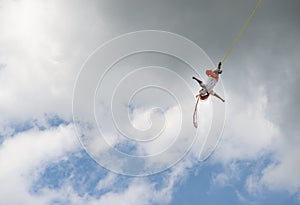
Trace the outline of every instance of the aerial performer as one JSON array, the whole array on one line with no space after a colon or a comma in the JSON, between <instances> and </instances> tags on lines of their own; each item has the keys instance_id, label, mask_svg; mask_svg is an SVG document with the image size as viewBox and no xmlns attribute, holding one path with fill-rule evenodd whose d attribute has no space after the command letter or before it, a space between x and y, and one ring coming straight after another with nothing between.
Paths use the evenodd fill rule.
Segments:
<instances>
[{"instance_id":1,"label":"aerial performer","mask_svg":"<svg viewBox=\"0 0 300 205\"><path fill-rule=\"evenodd\" d=\"M244 32L255 13L261 4L263 0L258 0L258 1L255 7L250 15L244 25L235 39L229 48L221 62L219 62L218 66L214 71L210 70L206 70L206 75L208 76L208 80L204 83L200 80L195 77L192 78L197 81L199 84L201 88L198 95L196 95L197 100L196 103L194 111L193 120L194 127L196 128L198 127L197 116L197 108L199 100L206 100L210 95L214 96L218 98L222 101L225 102L225 100L216 93L213 90L217 83L219 79L219 76L222 72L221 67L233 49Z\"/></svg>"},{"instance_id":2,"label":"aerial performer","mask_svg":"<svg viewBox=\"0 0 300 205\"><path fill-rule=\"evenodd\" d=\"M206 100L209 96L210 95L214 96L218 98L222 101L224 102L226 101L222 98L216 93L213 90L217 83L219 79L219 76L222 72L221 67L222 63L220 61L218 65L218 66L214 71L210 70L206 70L206 74L208 78L207 82L205 83L195 77L192 78L197 81L199 84L201 88L198 95L195 97L199 98L198 97L202 100Z\"/></svg>"},{"instance_id":3,"label":"aerial performer","mask_svg":"<svg viewBox=\"0 0 300 205\"><path fill-rule=\"evenodd\" d=\"M225 100L221 97L213 90L215 87L219 79L219 75L222 74L221 66L222 64L223 63L219 62L218 66L214 71L210 70L206 70L207 79L206 83L204 83L200 80L195 77L192 77L192 79L196 80L200 86L201 88L198 95L196 95L197 100L196 103L193 118L193 123L196 129L198 127L197 116L197 108L199 100L205 100L211 95L216 97L222 101L223 102L225 102Z\"/></svg>"}]
</instances>

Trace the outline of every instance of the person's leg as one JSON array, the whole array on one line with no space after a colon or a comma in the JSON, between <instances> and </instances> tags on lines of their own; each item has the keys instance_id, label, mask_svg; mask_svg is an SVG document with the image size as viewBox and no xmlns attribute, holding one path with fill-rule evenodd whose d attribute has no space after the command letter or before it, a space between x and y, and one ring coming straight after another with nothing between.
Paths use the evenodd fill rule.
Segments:
<instances>
[{"instance_id":1,"label":"person's leg","mask_svg":"<svg viewBox=\"0 0 300 205\"><path fill-rule=\"evenodd\" d=\"M223 63L219 62L218 67L219 70L221 70L221 66L222 64Z\"/></svg>"},{"instance_id":2,"label":"person's leg","mask_svg":"<svg viewBox=\"0 0 300 205\"><path fill-rule=\"evenodd\" d=\"M202 88L203 85L203 82L195 77L191 78L195 80L196 80Z\"/></svg>"}]
</instances>

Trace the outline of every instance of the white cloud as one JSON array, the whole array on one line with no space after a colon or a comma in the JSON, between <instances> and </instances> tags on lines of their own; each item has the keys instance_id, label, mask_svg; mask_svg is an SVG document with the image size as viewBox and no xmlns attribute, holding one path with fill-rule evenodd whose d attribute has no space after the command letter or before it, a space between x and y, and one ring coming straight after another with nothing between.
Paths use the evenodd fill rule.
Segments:
<instances>
[{"instance_id":1,"label":"white cloud","mask_svg":"<svg viewBox=\"0 0 300 205\"><path fill-rule=\"evenodd\" d=\"M42 170L47 164L60 159L69 152L72 152L79 148L79 143L78 143L73 129L73 125L61 125L61 126L43 131L40 131L36 129L32 129L28 131L20 133L11 138L7 138L0 146L0 162L1 166L0 173L0 178L1 182L0 187L1 202L5 202L5 204L29 204L33 201L31 204L45 204L45 200L38 197L33 197L30 193L30 187L35 179L37 178ZM42 203L38 201L43 200Z\"/></svg>"},{"instance_id":2,"label":"white cloud","mask_svg":"<svg viewBox=\"0 0 300 205\"><path fill-rule=\"evenodd\" d=\"M181 115L179 107L176 106L169 109L164 113L163 112L165 119L165 124L161 131L162 131L158 137L152 140L151 140L147 143L141 144L139 147L140 151L139 152L144 154L145 156L148 155L152 155L157 154L165 150L170 146L172 146L172 143L175 141L179 134L181 129ZM139 116L150 115L148 109L145 113L141 113L137 114L137 112L133 117L135 123L142 124L141 120L146 118ZM153 137L153 132L148 135Z\"/></svg>"},{"instance_id":3,"label":"white cloud","mask_svg":"<svg viewBox=\"0 0 300 205\"><path fill-rule=\"evenodd\" d=\"M137 204L146 205L159 202L164 202L166 198L162 197L160 193L156 191L153 185L146 182L143 182L143 180L137 180L133 182L132 183L127 189L120 193L110 192L100 197L102 198L93 201L89 204L93 205L94 204L121 204L128 205Z\"/></svg>"},{"instance_id":4,"label":"white cloud","mask_svg":"<svg viewBox=\"0 0 300 205\"><path fill-rule=\"evenodd\" d=\"M227 117L226 128L224 132L223 137L213 157L215 162L220 162L226 167L234 162L243 161L248 161L253 162L261 160L263 156L269 156L270 162L262 163L260 168L256 168L247 178L245 182L245 187L249 193L255 196L260 194L265 186L270 190L287 190L292 194L299 193L300 187L300 176L298 171L300 162L299 159L300 153L298 148L299 140L292 136L287 136L284 127L281 127L270 120L267 114L267 109L269 104L268 99L265 93L265 89L260 88L257 91L255 99L251 98L251 103L248 103L234 95L229 94L227 97L230 99L236 99L231 101L231 106L227 110ZM241 174L237 172L236 175Z\"/></svg>"},{"instance_id":5,"label":"white cloud","mask_svg":"<svg viewBox=\"0 0 300 205\"><path fill-rule=\"evenodd\" d=\"M138 178L132 179L128 186L120 191L115 191L112 189L99 197L94 197L87 195L79 196L73 188L66 183L61 189L55 190L44 189L42 193L43 197L55 199L59 201L67 201L72 204L77 205L82 205L86 204L90 205L107 204L121 204L128 205L139 204L143 205L160 204L167 204L172 198L174 182L180 180L181 176L173 174L166 179L169 179L166 184L165 183L161 189L155 189L155 183L150 182L145 178ZM101 179L99 183L101 183Z\"/></svg>"},{"instance_id":6,"label":"white cloud","mask_svg":"<svg viewBox=\"0 0 300 205\"><path fill-rule=\"evenodd\" d=\"M166 203L170 201L174 186L179 181L181 177L186 176L185 169L191 166L191 162L177 165L166 178L167 182L162 189L156 190L153 183L142 180L135 180L125 189L120 192L114 192L111 184L117 184L116 179L112 174L98 182L98 189L108 188L112 190L98 199L85 196L81 198L67 183L59 190L44 189L40 196L29 194L29 188L45 165L58 160L68 152L76 150L79 145L73 141L74 135L72 125L58 127L43 131L33 129L16 135L12 138L7 137L14 131L3 125L15 120L24 121L34 118L41 120L44 113L56 113L69 120L71 116L71 101L74 82L77 73L82 63L88 55L95 47L95 42L102 42L107 35L105 26L94 2L54 1L27 1L2 1L0 8L0 103L0 130L5 139L0 146L0 199L8 204L47 204L51 200L57 198L63 200L68 199L74 204L86 204L87 201L93 204L119 202L117 203L137 204L146 203L159 202ZM258 159L265 153L274 152L274 162L262 171L262 177L253 175L247 178L246 187L250 193L254 193L265 185L270 189L286 189L293 193L299 193L300 182L299 167L299 141L291 140L284 136L278 137L280 133L277 125L270 121L266 115L266 108L269 104L268 99L263 90L258 89L257 97L249 99L240 99L241 96L227 95L228 108L226 128L221 142L214 156L216 161L227 165L236 160ZM154 153L160 150L170 142L170 138L174 133L167 132L167 137L152 146L147 147L147 153ZM226 184L231 176L221 173L214 177L215 183ZM134 124L139 128L146 129L150 124L142 118L135 118ZM165 116L172 118L178 118L177 113L170 110ZM175 132L178 124L170 122L167 126ZM198 155L198 144L192 151ZM201 118L201 124L207 126L205 119ZM210 113L204 113L200 111L204 116Z\"/></svg>"},{"instance_id":7,"label":"white cloud","mask_svg":"<svg viewBox=\"0 0 300 205\"><path fill-rule=\"evenodd\" d=\"M279 128L266 117L266 108L268 104L268 100L263 90L264 89L259 90L255 99L251 99L251 102L247 103L238 99L238 96L234 95L227 95L231 104L227 109L227 115L226 128L223 134L223 136L215 155L215 159L223 163L229 162L233 160L247 160L256 159L264 154L269 153L274 149L275 142L278 138ZM243 106L237 104L243 102Z\"/></svg>"},{"instance_id":8,"label":"white cloud","mask_svg":"<svg viewBox=\"0 0 300 205\"><path fill-rule=\"evenodd\" d=\"M111 190L99 198L95 198L87 196L79 196L67 180L59 190L44 188L37 194L30 193L30 188L46 166L59 160L70 152L76 151L79 147L74 131L73 125L62 125L56 128L47 128L44 132L35 128L17 134L11 138L7 137L13 133L6 125L12 122L25 122L32 119L36 119L41 123L45 113L54 113L69 121L71 117L71 108L72 92L75 79L83 61L95 47L95 42L102 42L107 34L95 2L86 2L82 3L63 1L56 1L46 2L30 0L22 1L2 1L0 9L0 46L0 112L1 134L6 135L0 147L0 177L1 181L0 188L1 203L10 204L49 204L54 198L63 201L68 200L73 204L116 204L112 202L123 204L139 204L166 203L171 200L174 185L185 175L185 165L178 166L166 177L166 181L161 189L156 190L155 183L142 179L133 180L122 192L115 192L112 185L118 186L115 176L109 174L106 178L99 180L98 189L109 189Z\"/></svg>"},{"instance_id":9,"label":"white cloud","mask_svg":"<svg viewBox=\"0 0 300 205\"><path fill-rule=\"evenodd\" d=\"M96 188L100 190L107 189L112 189L115 184L117 180L117 174L113 173L108 173L105 177L100 180L97 185Z\"/></svg>"},{"instance_id":10,"label":"white cloud","mask_svg":"<svg viewBox=\"0 0 300 205\"><path fill-rule=\"evenodd\" d=\"M261 178L261 182L266 185L269 189L274 190L281 190L286 189L291 193L295 193L300 192L300 175L299 171L300 167L300 158L299 160L300 153L298 143L290 144L292 142L285 142L281 141L282 143L278 148L277 152L278 156L275 159L276 161L263 170L263 175Z\"/></svg>"},{"instance_id":11,"label":"white cloud","mask_svg":"<svg viewBox=\"0 0 300 205\"><path fill-rule=\"evenodd\" d=\"M243 203L247 202L246 198L238 191L235 192L237 197L239 201Z\"/></svg>"},{"instance_id":12,"label":"white cloud","mask_svg":"<svg viewBox=\"0 0 300 205\"><path fill-rule=\"evenodd\" d=\"M228 183L230 179L225 173L221 173L214 175L212 179L213 184L220 186L224 186L228 185Z\"/></svg>"},{"instance_id":13,"label":"white cloud","mask_svg":"<svg viewBox=\"0 0 300 205\"><path fill-rule=\"evenodd\" d=\"M262 186L260 182L259 181L259 177L255 175L250 175L246 180L246 187L247 191L253 195L256 195L261 192L262 188Z\"/></svg>"},{"instance_id":14,"label":"white cloud","mask_svg":"<svg viewBox=\"0 0 300 205\"><path fill-rule=\"evenodd\" d=\"M268 190L277 191L281 191L286 190L292 195L299 195L300 191L299 168L300 161L299 160L299 151L296 144L289 146L287 142L284 144L279 145L281 146L276 146L277 150L274 154L273 159L269 164L262 168L261 172L252 174L247 178L245 186L248 192L253 195L257 196L262 193L263 188L268 188Z\"/></svg>"},{"instance_id":15,"label":"white cloud","mask_svg":"<svg viewBox=\"0 0 300 205\"><path fill-rule=\"evenodd\" d=\"M77 73L85 59L91 51L91 48L95 48L94 41L98 42L102 40L106 34L105 30L100 28L103 26L99 13L95 9L94 2L84 2L84 6L89 9L82 9L82 4L78 2L54 1L48 2L32 0L25 0L23 1L5 1L1 2L0 13L0 27L2 32L0 34L0 63L3 65L0 71L0 111L1 113L0 122L11 120L27 120L38 116L47 113L55 112L69 119L71 114L72 91Z\"/></svg>"},{"instance_id":16,"label":"white cloud","mask_svg":"<svg viewBox=\"0 0 300 205\"><path fill-rule=\"evenodd\" d=\"M59 189L42 188L36 193L31 193L30 189L41 175L45 167L50 164L59 162L66 159L69 153L77 152L80 146L75 136L73 124L48 129L44 131L37 130L36 128L17 134L12 138L6 138L0 147L0 165L1 163L0 178L1 182L0 189L1 202L12 205L17 204L49 204L53 200L81 205L86 204L90 205L97 204L123 204L127 205L136 204L142 204L149 205L154 203L165 204L171 201L173 192L176 185L184 180L187 175L187 169L194 164L189 160L185 160L179 163L169 171L164 174L163 181L157 182L152 182L145 178L128 178L129 184L123 188L119 183L117 174L108 173L105 177L100 179L95 189L108 191L98 197L91 196L87 194L80 196L74 189L69 178L64 179L63 185ZM159 188L155 188L157 183L160 183ZM118 185L118 192L113 188Z\"/></svg>"}]
</instances>

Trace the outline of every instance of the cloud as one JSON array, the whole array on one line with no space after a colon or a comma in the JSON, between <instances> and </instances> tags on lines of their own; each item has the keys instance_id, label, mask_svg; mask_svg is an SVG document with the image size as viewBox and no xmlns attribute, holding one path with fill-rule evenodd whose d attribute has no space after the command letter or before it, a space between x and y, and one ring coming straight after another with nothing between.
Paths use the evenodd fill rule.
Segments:
<instances>
[{"instance_id":1,"label":"cloud","mask_svg":"<svg viewBox=\"0 0 300 205\"><path fill-rule=\"evenodd\" d=\"M81 3L77 2L58 1L44 2L32 0L26 0L22 1L5 1L1 2L0 13L0 26L2 31L0 35L0 63L3 65L0 71L0 102L1 122L9 120L26 120L47 113L57 113L70 120L71 114L72 91L76 75L83 62L94 46L94 40L103 39L106 34L105 30L100 27L104 24L99 18L99 13L95 10L94 1L84 5L89 8L88 10L82 9ZM92 24L86 22L96 22Z\"/></svg>"},{"instance_id":2,"label":"cloud","mask_svg":"<svg viewBox=\"0 0 300 205\"><path fill-rule=\"evenodd\" d=\"M286 144L284 148L279 148L278 152L280 153L275 162L271 164L263 170L261 180L260 178L262 184L266 185L269 189L274 190L280 190L287 189L292 194L300 192L300 175L298 171L300 167L300 165L298 144Z\"/></svg>"},{"instance_id":3,"label":"cloud","mask_svg":"<svg viewBox=\"0 0 300 205\"><path fill-rule=\"evenodd\" d=\"M92 50L106 40L116 34L140 29L161 28L183 34L200 44L215 58L220 58L231 41L233 32L239 30L243 18L236 18L237 14L245 15L252 5L239 3L238 9L227 2L211 1L209 3L194 1L188 3L176 2L161 2L157 4L146 2L139 2L140 8L135 9L136 2L130 1L121 3L116 1L104 2L88 1L53 1L49 2L24 0L26 1L2 1L0 8L0 124L1 135L0 146L0 176L4 183L0 185L1 199L6 200L7 204L18 204L26 202L33 204L47 204L56 199L60 201L68 200L74 204L96 203L103 202L138 203L138 197L142 198L145 204L155 202L166 203L170 202L174 188L180 177L186 176L186 168L192 166L190 162L172 170L166 177L166 182L162 189L156 189L155 184L146 180L131 181L128 187L119 192L114 191L112 185L118 186L118 178L109 175L99 181L98 188L111 190L100 198L81 196L67 182L57 190L44 188L39 196L30 193L30 186L43 170L43 168L78 148L77 144L73 142L73 125L62 125L55 128L47 127L43 132L34 126L18 134L10 125L18 122L25 123L29 120L36 119L42 124L45 113L53 113L63 117L67 122L71 117L71 109L72 91L76 76L82 63ZM261 169L261 173L250 174L244 184L250 193L256 193L260 186L266 186L271 190L287 190L293 193L299 193L300 182L299 169L299 145L298 134L299 116L297 88L299 76L299 49L298 2L294 1L284 2L276 1L271 4L264 4L251 23L252 27L237 47L226 67L223 77L227 91L227 121L222 140L214 156L214 162L221 163L225 166L242 161L259 161L262 156L269 155L271 162ZM138 113L133 124L144 129L148 126L142 113ZM222 172L214 177L215 183L222 184L229 180ZM146 152L154 152L159 147L151 146ZM228 20L233 23L226 28L222 27ZM172 118L177 117L170 110L167 115ZM192 153L198 153L198 145L192 149ZM212 19L210 11L216 11ZM205 116L210 114L200 111Z\"/></svg>"},{"instance_id":4,"label":"cloud","mask_svg":"<svg viewBox=\"0 0 300 205\"><path fill-rule=\"evenodd\" d=\"M76 181L71 177L67 177L63 179L63 183L57 187L50 188L49 184L44 184L42 176L48 166L54 163L71 160L68 154L78 152L80 147L74 136L73 125L69 125L63 125L43 131L32 129L5 140L0 148L0 157L1 169L0 174L2 182L0 188L1 202L7 204L51 204L52 202L78 204L86 204L90 205L97 204L145 204L166 204L171 201L174 187L187 176L186 169L192 165L189 161L182 162L164 174L163 181L150 181L146 178L129 178L125 177L121 180L117 174L108 173L105 177L101 177L96 186L92 188L93 192L101 191L100 195L89 193L85 189L82 196L75 186L86 187L85 181ZM71 171L71 176L76 173L86 177L86 172L82 173L77 171L75 165ZM98 172L93 173L93 170L89 170L89 177ZM55 183L55 178L47 183ZM33 185L38 190L32 191ZM115 186L119 186L117 190Z\"/></svg>"},{"instance_id":5,"label":"cloud","mask_svg":"<svg viewBox=\"0 0 300 205\"><path fill-rule=\"evenodd\" d=\"M179 166L180 170L174 170L167 176L161 189L155 189L155 183L142 179L131 180L128 186L117 192L112 185L118 186L118 178L109 175L98 182L98 189L105 189L110 190L101 197L80 196L70 183L70 179L66 179L59 189L41 188L38 193L32 193L31 187L39 181L46 167L68 157L68 153L78 151L79 145L76 141L73 124L52 127L46 126L42 132L36 125L18 133L10 124L15 123L25 123L31 120L36 120L38 124L45 120L45 114L53 113L68 121L71 117L71 107L72 91L76 76L82 63L88 55L95 47L95 42L102 42L106 35L105 28L96 2L85 3L73 2L63 1L43 2L26 0L28 1L2 2L0 10L0 26L3 31L0 35L0 60L1 64L0 77L0 89L1 134L5 136L0 146L1 182L0 190L1 202L8 204L50 204L56 201L74 204L87 204L111 203L116 202L130 204L140 204L167 203L171 201L174 186L185 174L185 165Z\"/></svg>"},{"instance_id":6,"label":"cloud","mask_svg":"<svg viewBox=\"0 0 300 205\"><path fill-rule=\"evenodd\" d=\"M115 184L117 181L117 174L113 173L108 173L106 177L100 180L96 187L96 188L100 190L107 189L111 189L117 184Z\"/></svg>"},{"instance_id":7,"label":"cloud","mask_svg":"<svg viewBox=\"0 0 300 205\"><path fill-rule=\"evenodd\" d=\"M257 195L261 192L262 188L262 186L260 182L259 181L259 177L255 175L251 175L247 178L246 183L246 188L249 193L253 195Z\"/></svg>"},{"instance_id":8,"label":"cloud","mask_svg":"<svg viewBox=\"0 0 300 205\"><path fill-rule=\"evenodd\" d=\"M254 160L263 155L272 152L274 147L274 142L278 139L279 130L278 126L271 122L266 115L266 108L268 104L268 99L262 88L254 99L252 99L250 103L246 102L241 102L236 95L232 95L228 94L228 99L235 99L235 101L231 101L231 106L227 110L227 115L226 128L223 134L223 137L215 154L214 158L222 163L230 162L234 160ZM240 106L239 103L243 103L243 106Z\"/></svg>"},{"instance_id":9,"label":"cloud","mask_svg":"<svg viewBox=\"0 0 300 205\"><path fill-rule=\"evenodd\" d=\"M221 173L214 175L212 179L213 184L223 187L221 186L225 186L228 185L229 179L229 177L224 173Z\"/></svg>"},{"instance_id":10,"label":"cloud","mask_svg":"<svg viewBox=\"0 0 300 205\"><path fill-rule=\"evenodd\" d=\"M65 156L69 152L73 152L79 148L79 144L76 140L72 124L69 125L62 125L58 127L48 129L44 131L41 131L35 128L18 134L11 138L6 138L0 146L0 161L1 167L0 174L1 182L0 189L1 201L7 204L20 204L25 203L29 204L31 200L38 202L40 197L33 197L30 192L30 187L35 179L37 178L47 164L60 159ZM44 202L41 204L45 204L45 200Z\"/></svg>"}]
</instances>

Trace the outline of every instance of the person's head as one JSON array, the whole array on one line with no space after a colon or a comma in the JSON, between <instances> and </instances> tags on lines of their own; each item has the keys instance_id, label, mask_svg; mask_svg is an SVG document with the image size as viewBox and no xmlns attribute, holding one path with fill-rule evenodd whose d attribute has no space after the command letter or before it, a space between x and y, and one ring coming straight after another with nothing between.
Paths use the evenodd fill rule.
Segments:
<instances>
[{"instance_id":1,"label":"person's head","mask_svg":"<svg viewBox=\"0 0 300 205\"><path fill-rule=\"evenodd\" d=\"M221 70L218 68L213 71L213 72L218 74L222 74L222 70Z\"/></svg>"}]
</instances>

